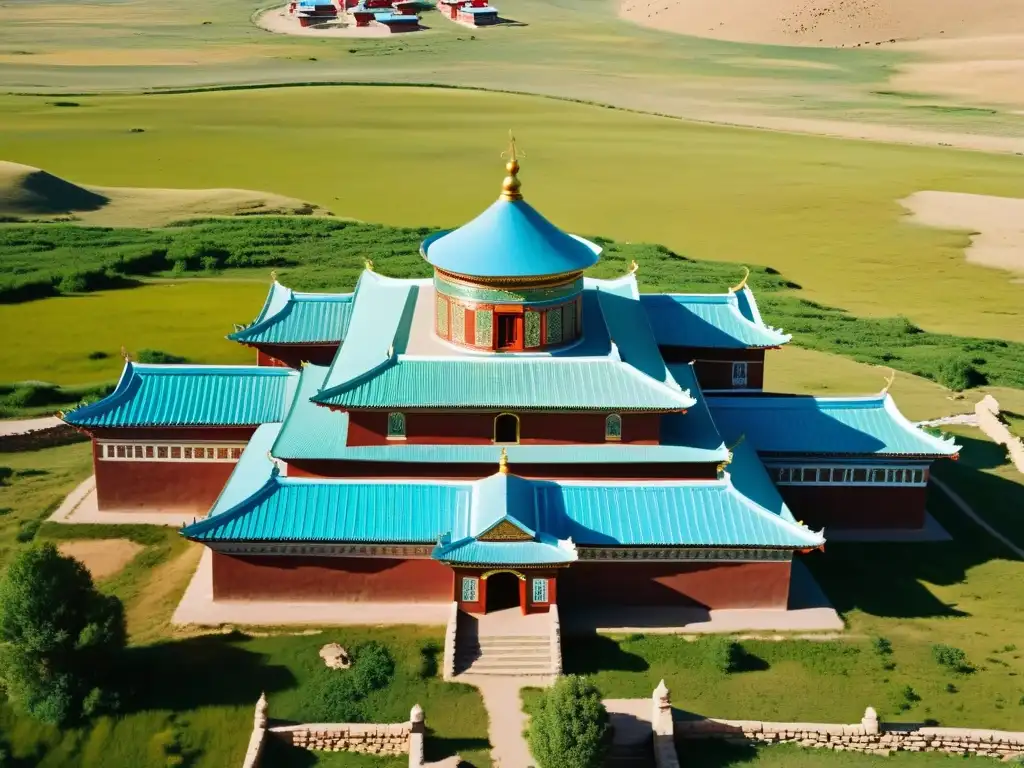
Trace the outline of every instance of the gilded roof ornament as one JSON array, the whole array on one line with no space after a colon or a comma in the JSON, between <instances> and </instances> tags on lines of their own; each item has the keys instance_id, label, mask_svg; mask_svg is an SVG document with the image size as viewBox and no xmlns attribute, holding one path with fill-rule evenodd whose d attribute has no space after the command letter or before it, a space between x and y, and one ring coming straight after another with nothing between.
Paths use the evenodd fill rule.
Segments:
<instances>
[{"instance_id":1,"label":"gilded roof ornament","mask_svg":"<svg viewBox=\"0 0 1024 768\"><path fill-rule=\"evenodd\" d=\"M123 344L120 349L120 354L122 358L126 363L131 361L131 357Z\"/></svg>"},{"instance_id":2,"label":"gilded roof ornament","mask_svg":"<svg viewBox=\"0 0 1024 768\"><path fill-rule=\"evenodd\" d=\"M502 474L509 474L508 463L507 448L502 447L500 454L499 461L499 472Z\"/></svg>"},{"instance_id":3,"label":"gilded roof ornament","mask_svg":"<svg viewBox=\"0 0 1024 768\"><path fill-rule=\"evenodd\" d=\"M631 275L636 274L639 268L639 264L636 260L632 260L630 268L628 274Z\"/></svg>"},{"instance_id":4,"label":"gilded roof ornament","mask_svg":"<svg viewBox=\"0 0 1024 768\"><path fill-rule=\"evenodd\" d=\"M364 263L366 270L370 272L374 272L374 264L372 260L367 259Z\"/></svg>"},{"instance_id":5,"label":"gilded roof ornament","mask_svg":"<svg viewBox=\"0 0 1024 768\"><path fill-rule=\"evenodd\" d=\"M277 271L275 270L271 270L270 277L271 277L271 281L276 283L277 281Z\"/></svg>"},{"instance_id":6,"label":"gilded roof ornament","mask_svg":"<svg viewBox=\"0 0 1024 768\"><path fill-rule=\"evenodd\" d=\"M890 368L889 371L890 375L885 379L885 385L881 391L880 395L887 395L890 389L893 384L895 378L895 374L894 370Z\"/></svg>"},{"instance_id":7,"label":"gilded roof ornament","mask_svg":"<svg viewBox=\"0 0 1024 768\"><path fill-rule=\"evenodd\" d=\"M510 129L509 134L509 148L500 156L507 158L506 169L507 175L503 181L501 198L509 201L522 200L522 195L520 191L521 184L517 176L520 167L518 161L519 155L526 156L516 147L516 139Z\"/></svg>"},{"instance_id":8,"label":"gilded roof ornament","mask_svg":"<svg viewBox=\"0 0 1024 768\"><path fill-rule=\"evenodd\" d=\"M739 284L729 289L729 293L734 293L738 292L747 286L748 279L750 275L750 271L748 267L744 267L745 273L744 277Z\"/></svg>"}]
</instances>

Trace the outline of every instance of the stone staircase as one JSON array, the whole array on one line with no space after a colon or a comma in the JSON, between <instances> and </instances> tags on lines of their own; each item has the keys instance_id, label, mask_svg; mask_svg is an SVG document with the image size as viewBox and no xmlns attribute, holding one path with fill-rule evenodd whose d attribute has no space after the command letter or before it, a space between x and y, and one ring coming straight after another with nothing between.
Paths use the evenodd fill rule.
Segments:
<instances>
[{"instance_id":1,"label":"stone staircase","mask_svg":"<svg viewBox=\"0 0 1024 768\"><path fill-rule=\"evenodd\" d=\"M456 675L461 674L507 676L550 676L556 672L552 651L551 622L547 614L520 615L518 609L484 616L474 616L460 612L457 621L457 630L455 642L454 669Z\"/></svg>"}]
</instances>

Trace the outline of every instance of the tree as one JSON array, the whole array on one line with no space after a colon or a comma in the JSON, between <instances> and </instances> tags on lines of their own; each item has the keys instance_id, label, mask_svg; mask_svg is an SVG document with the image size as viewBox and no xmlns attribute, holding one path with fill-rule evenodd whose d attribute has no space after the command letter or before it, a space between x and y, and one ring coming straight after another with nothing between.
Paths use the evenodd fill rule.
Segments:
<instances>
[{"instance_id":1,"label":"tree","mask_svg":"<svg viewBox=\"0 0 1024 768\"><path fill-rule=\"evenodd\" d=\"M107 699L103 687L126 640L124 612L120 600L97 591L87 570L75 559L61 555L53 544L47 543L21 552L12 562L0 583L0 680L9 698L17 708L43 722L60 724L101 709Z\"/></svg>"},{"instance_id":2,"label":"tree","mask_svg":"<svg viewBox=\"0 0 1024 768\"><path fill-rule=\"evenodd\" d=\"M530 749L540 768L601 768L611 739L607 712L601 700L601 695L597 688L582 677L571 675L559 679L554 686L546 690L533 709L528 735Z\"/></svg>"}]
</instances>

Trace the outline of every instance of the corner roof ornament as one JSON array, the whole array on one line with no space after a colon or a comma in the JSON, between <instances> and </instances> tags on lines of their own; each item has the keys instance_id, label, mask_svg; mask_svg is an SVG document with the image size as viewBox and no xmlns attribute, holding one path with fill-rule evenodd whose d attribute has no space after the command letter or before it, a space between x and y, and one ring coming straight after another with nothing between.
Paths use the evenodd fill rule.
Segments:
<instances>
[{"instance_id":1,"label":"corner roof ornament","mask_svg":"<svg viewBox=\"0 0 1024 768\"><path fill-rule=\"evenodd\" d=\"M509 474L508 462L507 449L504 447L502 447L499 459L499 465L498 469L499 473L504 474Z\"/></svg>"},{"instance_id":2,"label":"corner roof ornament","mask_svg":"<svg viewBox=\"0 0 1024 768\"><path fill-rule=\"evenodd\" d=\"M883 397L888 394L890 389L894 382L895 376L895 371L891 367L889 370L890 375L885 378L885 385L880 393Z\"/></svg>"},{"instance_id":3,"label":"corner roof ornament","mask_svg":"<svg viewBox=\"0 0 1024 768\"><path fill-rule=\"evenodd\" d=\"M632 275L636 274L639 268L639 264L636 260L632 260L628 275Z\"/></svg>"},{"instance_id":4,"label":"corner roof ornament","mask_svg":"<svg viewBox=\"0 0 1024 768\"><path fill-rule=\"evenodd\" d=\"M510 128L509 133L509 148L500 157L507 158L506 169L508 175L503 179L501 199L509 201L515 201L523 199L520 189L521 184L517 176L520 167L518 159L521 154L524 158L526 154L517 149L515 138Z\"/></svg>"},{"instance_id":5,"label":"corner roof ornament","mask_svg":"<svg viewBox=\"0 0 1024 768\"><path fill-rule=\"evenodd\" d=\"M370 272L374 272L374 264L372 260L366 259L364 262L365 269Z\"/></svg>"},{"instance_id":6,"label":"corner roof ornament","mask_svg":"<svg viewBox=\"0 0 1024 768\"><path fill-rule=\"evenodd\" d=\"M131 362L131 356L126 349L125 345L121 345L120 350L120 354L125 363Z\"/></svg>"},{"instance_id":7,"label":"corner roof ornament","mask_svg":"<svg viewBox=\"0 0 1024 768\"><path fill-rule=\"evenodd\" d=\"M744 277L739 284L730 288L729 291L731 293L735 293L740 291L746 287L750 274L750 269L744 266L745 273Z\"/></svg>"},{"instance_id":8,"label":"corner roof ornament","mask_svg":"<svg viewBox=\"0 0 1024 768\"><path fill-rule=\"evenodd\" d=\"M276 283L278 277L276 269L275 270L271 270L270 275L270 276L272 283Z\"/></svg>"}]
</instances>

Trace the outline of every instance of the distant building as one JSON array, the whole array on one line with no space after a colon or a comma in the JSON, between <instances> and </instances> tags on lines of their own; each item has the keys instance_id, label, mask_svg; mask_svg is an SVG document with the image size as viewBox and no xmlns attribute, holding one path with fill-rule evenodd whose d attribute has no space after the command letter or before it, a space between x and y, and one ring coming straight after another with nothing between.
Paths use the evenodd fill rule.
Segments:
<instances>
[{"instance_id":1,"label":"distant building","mask_svg":"<svg viewBox=\"0 0 1024 768\"><path fill-rule=\"evenodd\" d=\"M600 258L600 246L558 229L522 199L514 143L499 199L466 226L426 238L420 252L435 272L431 279L392 279L366 268L352 294L299 294L274 282L256 321L228 337L256 349L256 366L127 365L113 395L64 416L92 437L100 509L172 508L210 514L181 532L213 550L213 591L218 599L455 600L472 613L518 604L524 612L545 611L552 605L696 605L711 608L785 608L793 556L824 547L824 529L921 527L930 462L958 449L916 428L901 415L887 392L866 397L825 398L762 394L765 350L779 347L791 337L765 325L746 281L721 295L639 294L635 271L609 281L582 276Z\"/></svg>"},{"instance_id":2,"label":"distant building","mask_svg":"<svg viewBox=\"0 0 1024 768\"><path fill-rule=\"evenodd\" d=\"M474 27L494 25L499 21L498 9L488 4L486 0L440 0L438 7L439 11L453 20Z\"/></svg>"}]
</instances>

